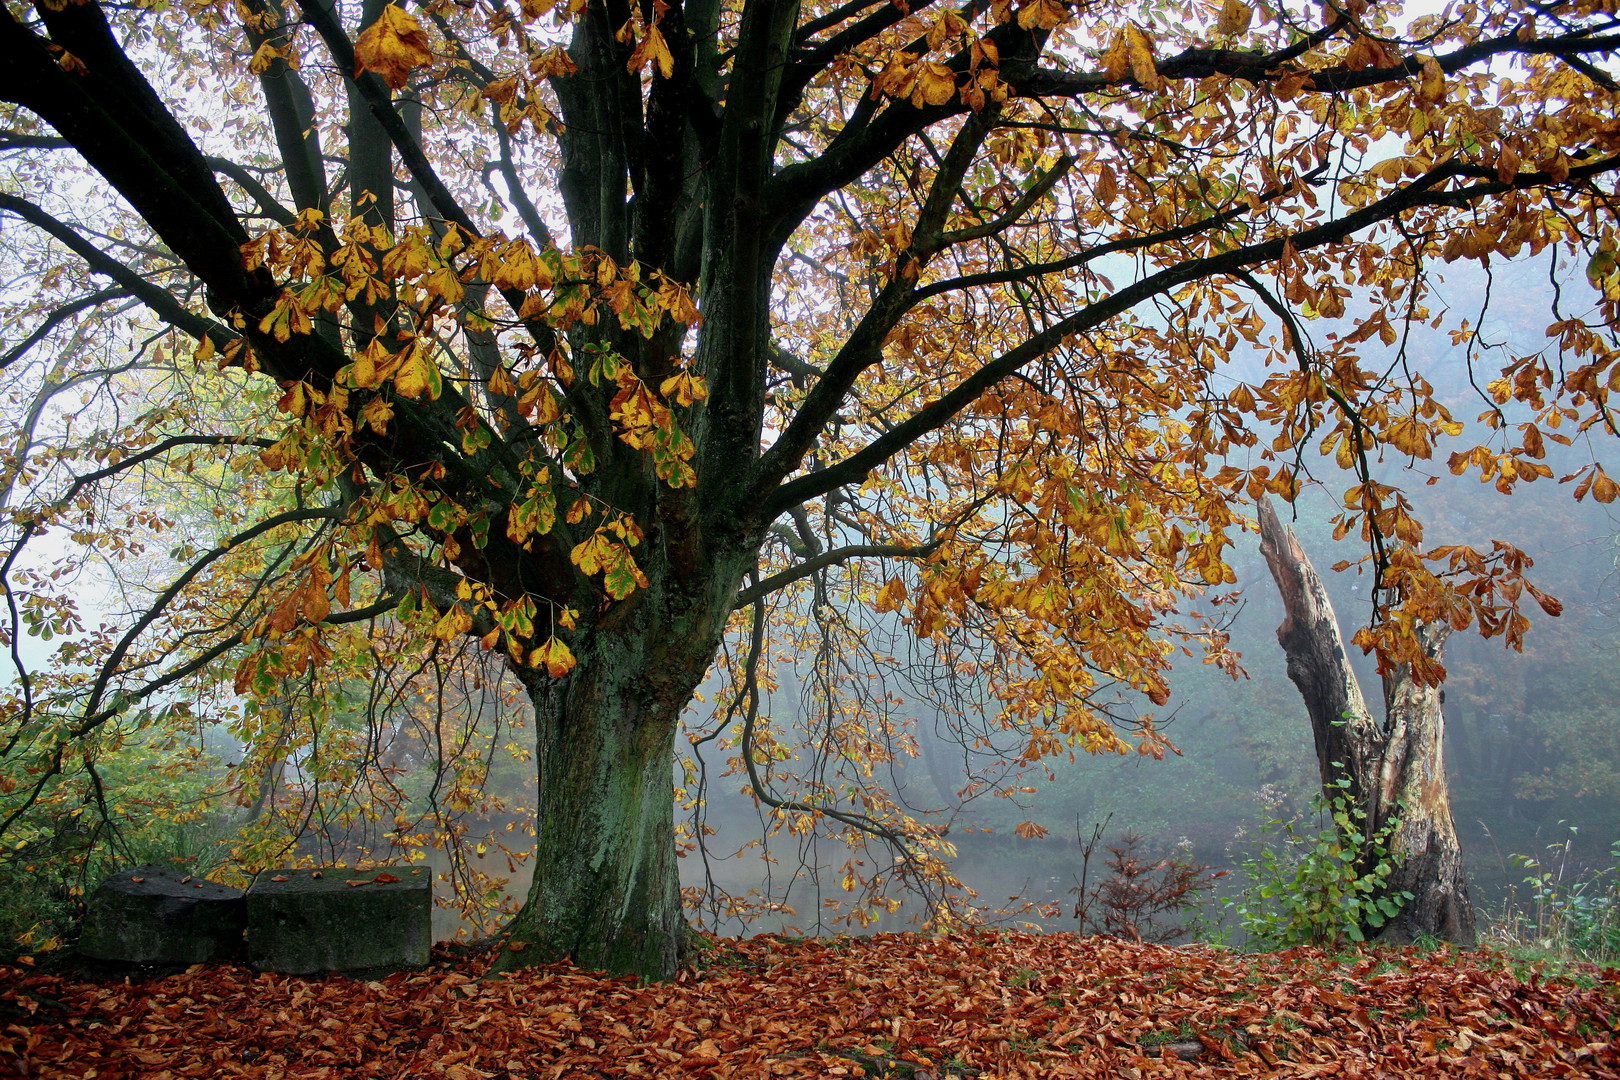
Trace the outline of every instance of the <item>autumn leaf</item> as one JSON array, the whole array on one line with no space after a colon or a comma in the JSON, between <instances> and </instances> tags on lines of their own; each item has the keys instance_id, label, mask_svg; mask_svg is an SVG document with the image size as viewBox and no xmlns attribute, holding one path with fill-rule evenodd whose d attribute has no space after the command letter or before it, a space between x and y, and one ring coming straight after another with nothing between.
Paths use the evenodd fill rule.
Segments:
<instances>
[{"instance_id":1,"label":"autumn leaf","mask_svg":"<svg viewBox=\"0 0 1620 1080\"><path fill-rule=\"evenodd\" d=\"M658 26L654 24L648 28L644 36L638 43L627 62L627 69L632 73L637 72L650 60L654 63L659 75L668 80L673 76L674 61L667 44Z\"/></svg>"},{"instance_id":2,"label":"autumn leaf","mask_svg":"<svg viewBox=\"0 0 1620 1080\"><path fill-rule=\"evenodd\" d=\"M437 366L423 352L416 341L407 346L393 375L393 380L396 391L406 397L419 399L436 400L442 392L442 380Z\"/></svg>"},{"instance_id":3,"label":"autumn leaf","mask_svg":"<svg viewBox=\"0 0 1620 1080\"><path fill-rule=\"evenodd\" d=\"M874 603L875 610L879 612L886 612L898 609L907 600L907 590L902 581L897 577L891 577L885 585L879 592Z\"/></svg>"},{"instance_id":4,"label":"autumn leaf","mask_svg":"<svg viewBox=\"0 0 1620 1080\"><path fill-rule=\"evenodd\" d=\"M1238 36L1248 31L1254 11L1252 6L1239 0L1224 0L1217 22L1217 32L1223 36Z\"/></svg>"},{"instance_id":5,"label":"autumn leaf","mask_svg":"<svg viewBox=\"0 0 1620 1080\"><path fill-rule=\"evenodd\" d=\"M1435 1075L1416 1055L1470 1055L1487 1061L1508 1045L1522 1075L1557 1074L1572 1060L1594 1073L1614 1070L1617 1052L1590 1032L1601 1031L1617 1005L1613 985L1546 973L1520 979L1483 956L1444 948L1432 954L1294 949L1282 954L1177 950L1110 937L1003 930L806 939L762 935L709 942L726 960L680 980L635 983L560 963L482 981L489 958L457 959L438 949L427 971L367 982L260 975L242 966L215 964L123 987L20 967L5 968L0 1000L16 1012L17 1035L50 1061L119 1061L172 1069L202 1048L223 1060L252 1062L266 1038L266 1017L273 1017L292 1071L316 1071L359 1061L385 1075L523 1073L528 1046L543 1046L554 1069L633 1076L688 1076L723 1065L749 1075L854 1074L852 1054L885 1070L891 1060L944 1076L949 1061L970 1061L986 1075L1025 1075L1028 1051L1002 1037L1007 1000L1039 1000L1039 1028L1053 1078L1143 1074L1161 1063L1162 1039L1191 1028L1192 1062L1169 1061L1159 1072L1215 1070L1240 1080L1267 1078L1277 1067L1302 1076L1336 1076L1348 1062L1381 1062L1391 1078ZM1480 1015L1481 986L1510 997L1516 1007L1502 1015ZM1411 1068L1387 1067L1390 1038L1414 1049ZM531 955L536 944L513 940L502 951ZM62 1022L63 1015L102 1017L95 1024ZM749 1002L747 1020L734 1019L738 1000ZM379 877L346 879L361 888Z\"/></svg>"},{"instance_id":6,"label":"autumn leaf","mask_svg":"<svg viewBox=\"0 0 1620 1080\"><path fill-rule=\"evenodd\" d=\"M472 629L473 622L471 616L461 603L452 603L432 629L432 636L441 641L449 642Z\"/></svg>"},{"instance_id":7,"label":"autumn leaf","mask_svg":"<svg viewBox=\"0 0 1620 1080\"><path fill-rule=\"evenodd\" d=\"M1432 56L1424 56L1421 62L1421 73L1417 97L1422 104L1430 106L1441 104L1445 99L1446 80L1443 70Z\"/></svg>"},{"instance_id":8,"label":"autumn leaf","mask_svg":"<svg viewBox=\"0 0 1620 1080\"><path fill-rule=\"evenodd\" d=\"M1132 22L1124 28L1127 61L1131 74L1135 81L1148 90L1155 91L1163 88L1164 82L1157 71L1152 38Z\"/></svg>"},{"instance_id":9,"label":"autumn leaf","mask_svg":"<svg viewBox=\"0 0 1620 1080\"><path fill-rule=\"evenodd\" d=\"M271 310L257 323L259 332L269 334L279 342L287 342L293 334L308 334L313 326L310 316L303 308L294 294L288 290L283 290Z\"/></svg>"},{"instance_id":10,"label":"autumn leaf","mask_svg":"<svg viewBox=\"0 0 1620 1080\"><path fill-rule=\"evenodd\" d=\"M667 378L660 384L659 391L664 398L673 400L684 408L708 400L708 390L702 377L693 375L689 370L684 369L674 375Z\"/></svg>"},{"instance_id":11,"label":"autumn leaf","mask_svg":"<svg viewBox=\"0 0 1620 1080\"><path fill-rule=\"evenodd\" d=\"M955 73L948 65L933 61L923 61L915 70L915 83L911 98L912 104L919 107L925 104L932 106L943 105L956 97L957 89Z\"/></svg>"},{"instance_id":12,"label":"autumn leaf","mask_svg":"<svg viewBox=\"0 0 1620 1080\"><path fill-rule=\"evenodd\" d=\"M388 86L396 90L404 87L413 69L431 63L433 58L427 35L415 17L397 4L388 4L376 20L359 35L354 44L355 66L353 74L358 77L366 69L378 74Z\"/></svg>"},{"instance_id":13,"label":"autumn leaf","mask_svg":"<svg viewBox=\"0 0 1620 1080\"><path fill-rule=\"evenodd\" d=\"M1068 19L1068 6L1061 0L1025 0L1017 14L1017 25L1023 29L1050 29L1060 25Z\"/></svg>"},{"instance_id":14,"label":"autumn leaf","mask_svg":"<svg viewBox=\"0 0 1620 1080\"><path fill-rule=\"evenodd\" d=\"M1123 80L1130 70L1129 40L1123 32L1116 32L1109 47L1101 58L1103 72L1107 78L1113 81Z\"/></svg>"},{"instance_id":15,"label":"autumn leaf","mask_svg":"<svg viewBox=\"0 0 1620 1080\"><path fill-rule=\"evenodd\" d=\"M1614 502L1620 494L1620 487L1601 467L1597 467L1594 471L1591 481L1591 494L1597 502L1605 504Z\"/></svg>"},{"instance_id":16,"label":"autumn leaf","mask_svg":"<svg viewBox=\"0 0 1620 1080\"><path fill-rule=\"evenodd\" d=\"M552 678L560 678L567 674L576 664L576 659L565 643L552 634L542 645L530 654L528 662L531 667L544 667Z\"/></svg>"}]
</instances>

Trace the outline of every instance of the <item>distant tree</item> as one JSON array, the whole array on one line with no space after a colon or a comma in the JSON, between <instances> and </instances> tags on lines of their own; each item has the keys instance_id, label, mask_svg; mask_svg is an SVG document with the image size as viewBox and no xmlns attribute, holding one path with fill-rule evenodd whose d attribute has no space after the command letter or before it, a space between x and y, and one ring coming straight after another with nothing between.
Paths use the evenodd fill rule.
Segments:
<instances>
[{"instance_id":1,"label":"distant tree","mask_svg":"<svg viewBox=\"0 0 1620 1080\"><path fill-rule=\"evenodd\" d=\"M1336 523L1368 541L1379 615L1356 639L1422 687L1439 675L1415 628L1434 616L1519 640L1525 628L1512 549L1427 551L1405 495L1369 471L1381 452L1425 460L1461 430L1410 356L1386 370L1362 356L1436 315L1424 303L1437 262L1566 252L1584 259L1597 294L1556 310L1553 350L1509 357L1487 383L1483 434L1450 459L1506 488L1543 474L1542 440L1615 431L1615 80L1616 17L1590 4L1471 3L1403 24L1392 4L1168 6L1031 0L967 3L465 0L419 4L197 0L150 6L43 0L0 13L1 191L15 325L7 377L45 351L38 378L56 379L188 336L216 401L273 381L275 410L141 409L150 380L80 422L105 429L81 459L63 455L72 418L6 462L28 504L11 509L10 633L77 626L72 600L19 554L50 529L112 553L124 524L93 492L143 465L252 447L236 464L271 498L240 502L222 536L179 545L175 575L77 648L82 666L47 685L19 681L6 705L12 819L65 773L93 770L101 736L143 699L172 697L230 659L237 694L267 697L320 681L337 630L391 611L428 649L470 637L501 656L533 702L538 795L535 875L502 964L558 959L659 977L674 970L684 937L670 783L679 720L722 646L730 662L710 735L728 742L752 792L783 827L867 830L897 847L892 872L846 871L846 888L937 868L938 839L866 780L906 743L887 695L856 675L912 669L979 688L989 714L949 713L1008 755L993 784L1057 754L1126 748L1136 692L1162 704L1170 651L1184 641L1229 665L1222 634L1179 608L1197 591L1233 580L1222 558L1242 504L1267 491L1292 497L1306 453L1318 448L1356 474ZM794 746L758 703L770 650L801 631L812 644L815 769L793 770ZM878 648L859 612L905 621L912 654ZM1613 500L1617 488L1595 459L1572 476L1578 495ZM1231 379L1226 361L1245 354L1273 365L1254 383ZM223 559L260 568L210 600ZM1138 721L1137 746L1157 753L1163 738ZM247 558L273 538L287 560Z\"/></svg>"},{"instance_id":2,"label":"distant tree","mask_svg":"<svg viewBox=\"0 0 1620 1080\"><path fill-rule=\"evenodd\" d=\"M1440 686L1418 681L1410 665L1400 665L1383 677L1384 707L1382 720L1371 715L1349 662L1334 610L1321 580L1291 531L1281 523L1267 497L1258 500L1262 551L1283 599L1286 615L1276 634L1286 654L1288 674L1304 700L1311 724L1325 799L1344 793L1362 813L1351 819L1364 836L1382 835L1394 823L1386 843L1394 868L1383 884L1388 894L1410 893L1394 917L1381 925L1382 937L1408 941L1423 935L1471 946L1476 932L1463 859L1452 819L1443 753L1444 721ZM1426 658L1437 665L1452 627L1447 622L1427 622L1415 629Z\"/></svg>"}]
</instances>

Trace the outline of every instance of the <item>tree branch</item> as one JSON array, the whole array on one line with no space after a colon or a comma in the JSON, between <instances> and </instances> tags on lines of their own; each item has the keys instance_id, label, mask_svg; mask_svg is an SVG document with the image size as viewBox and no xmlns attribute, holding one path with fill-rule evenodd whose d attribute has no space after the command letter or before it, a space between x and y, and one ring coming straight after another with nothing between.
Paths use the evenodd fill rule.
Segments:
<instances>
[{"instance_id":1,"label":"tree branch","mask_svg":"<svg viewBox=\"0 0 1620 1080\"><path fill-rule=\"evenodd\" d=\"M1286 244L1300 251L1333 243L1409 210L1424 207L1458 207L1511 189L1551 186L1555 181L1547 172L1519 173L1512 185L1495 179L1468 187L1437 191L1452 179L1495 172L1446 161L1404 187L1359 210L1289 236L1178 263L1149 276L1057 322L988 363L952 389L838 464L781 484L763 498L761 513L771 520L787 509L836 487L853 484L923 435L944 425L997 382L1058 346L1066 337L1089 330L1146 300L1192 280L1224 275L1280 259ZM1566 181L1578 183L1620 169L1620 154L1572 168ZM779 469L787 459L773 448L762 457L756 473L762 483L773 482L765 464ZM783 438L796 431L791 424Z\"/></svg>"},{"instance_id":2,"label":"tree branch","mask_svg":"<svg viewBox=\"0 0 1620 1080\"><path fill-rule=\"evenodd\" d=\"M91 271L112 279L123 292L138 299L162 320L200 340L205 337L213 341L216 348L223 348L237 339L237 335L221 324L191 311L183 305L167 290L149 281L91 243L69 226L32 203L16 196L0 193L0 211L7 211L43 230L85 261Z\"/></svg>"},{"instance_id":3,"label":"tree branch","mask_svg":"<svg viewBox=\"0 0 1620 1080\"><path fill-rule=\"evenodd\" d=\"M898 558L924 558L936 552L944 540L940 537L920 545L886 544L850 545L829 550L804 562L776 573L752 585L740 592L734 601L732 610L739 610L793 582L811 575L824 568L858 558L871 557Z\"/></svg>"},{"instance_id":4,"label":"tree branch","mask_svg":"<svg viewBox=\"0 0 1620 1080\"><path fill-rule=\"evenodd\" d=\"M470 238L477 238L481 233L442 181L396 109L386 84L374 72L363 71L350 79L389 138L406 168L426 193L437 212L446 220L454 224ZM311 0L297 0L304 21L316 30L340 70L346 73L356 71L354 47L331 10Z\"/></svg>"},{"instance_id":5,"label":"tree branch","mask_svg":"<svg viewBox=\"0 0 1620 1080\"><path fill-rule=\"evenodd\" d=\"M70 302L54 309L44 321L20 343L0 355L0 372L4 370L23 356L52 330L63 322L82 311L112 299L128 296L127 290L120 286L112 286Z\"/></svg>"}]
</instances>

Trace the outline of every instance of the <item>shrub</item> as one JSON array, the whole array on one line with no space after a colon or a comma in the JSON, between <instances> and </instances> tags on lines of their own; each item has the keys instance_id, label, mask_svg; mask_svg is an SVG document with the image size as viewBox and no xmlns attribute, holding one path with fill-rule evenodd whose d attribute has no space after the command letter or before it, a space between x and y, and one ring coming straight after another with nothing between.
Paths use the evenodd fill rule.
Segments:
<instances>
[{"instance_id":1,"label":"shrub","mask_svg":"<svg viewBox=\"0 0 1620 1080\"><path fill-rule=\"evenodd\" d=\"M1381 928L1412 894L1387 890L1386 882L1394 867L1386 844L1398 824L1392 820L1370 835L1364 832L1365 813L1351 800L1345 780L1331 797L1317 795L1311 803L1318 822L1314 832L1303 830L1302 819L1268 818L1262 823L1255 849L1239 865L1245 884L1239 896L1222 902L1235 915L1250 948L1267 951L1302 945L1335 946L1364 940L1366 930Z\"/></svg>"},{"instance_id":2,"label":"shrub","mask_svg":"<svg viewBox=\"0 0 1620 1080\"><path fill-rule=\"evenodd\" d=\"M1074 914L1082 932L1153 942L1168 942L1189 932L1179 918L1198 906L1214 879L1224 875L1225 871L1212 872L1209 866L1184 858L1155 858L1137 851L1144 838L1133 832L1126 832L1116 844L1105 845L1107 877L1095 886L1089 883L1089 866L1107 821L1095 827L1089 842L1081 840L1082 870L1077 880Z\"/></svg>"}]
</instances>

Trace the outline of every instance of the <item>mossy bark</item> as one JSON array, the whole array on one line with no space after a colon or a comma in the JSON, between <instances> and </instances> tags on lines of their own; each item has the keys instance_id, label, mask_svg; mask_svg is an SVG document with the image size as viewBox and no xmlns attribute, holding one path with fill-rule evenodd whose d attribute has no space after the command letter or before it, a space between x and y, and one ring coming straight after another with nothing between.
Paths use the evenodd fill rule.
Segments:
<instances>
[{"instance_id":1,"label":"mossy bark","mask_svg":"<svg viewBox=\"0 0 1620 1080\"><path fill-rule=\"evenodd\" d=\"M682 714L712 662L751 550L744 544L709 547L706 561L688 566L657 555L647 560L648 587L595 615L589 632L574 636L576 666L560 679L541 671L519 671L534 704L538 791L534 876L525 904L507 929L507 946L495 965L497 971L567 959L582 967L658 980L673 975L682 960L689 937L682 907L674 829L674 748ZM667 550L655 532L645 546L655 553Z\"/></svg>"},{"instance_id":2,"label":"mossy bark","mask_svg":"<svg viewBox=\"0 0 1620 1080\"><path fill-rule=\"evenodd\" d=\"M567 959L583 967L658 979L669 977L679 965L685 938L674 834L672 775L674 739L685 696L677 703L648 694L646 674L636 657L623 649L615 656L595 648L566 679L531 684L536 713L539 792L534 877L526 903L508 928L508 943L496 970Z\"/></svg>"}]
</instances>

